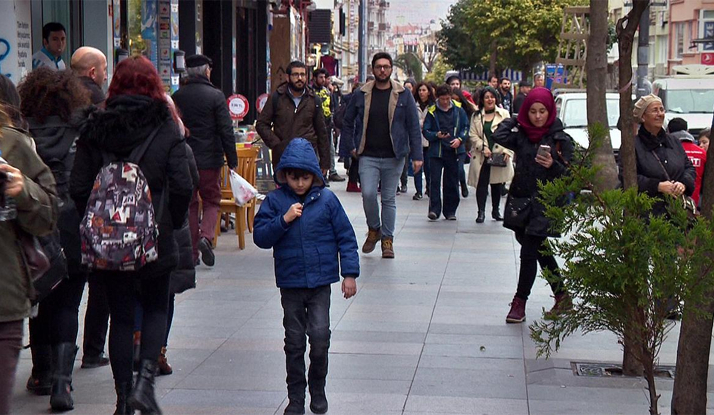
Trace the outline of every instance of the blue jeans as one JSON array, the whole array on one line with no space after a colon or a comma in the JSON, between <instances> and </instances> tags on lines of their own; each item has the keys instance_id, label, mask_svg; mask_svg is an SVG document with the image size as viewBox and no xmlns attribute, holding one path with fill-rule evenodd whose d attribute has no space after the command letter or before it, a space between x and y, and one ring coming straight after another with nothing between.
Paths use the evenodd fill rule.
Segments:
<instances>
[{"instance_id":1,"label":"blue jeans","mask_svg":"<svg viewBox=\"0 0 714 415\"><path fill-rule=\"evenodd\" d=\"M363 207L366 217L367 224L370 229L381 229L382 236L393 237L396 219L396 192L405 161L406 159L365 157L361 157L359 163L359 170L363 202ZM381 221L377 193L381 181L381 202L382 206Z\"/></svg>"},{"instance_id":2,"label":"blue jeans","mask_svg":"<svg viewBox=\"0 0 714 415\"><path fill-rule=\"evenodd\" d=\"M442 209L441 192L442 172L443 170L443 191L444 195L443 208L443 212L445 217L455 216L460 201L459 192L459 174L458 170L459 166L458 158L456 154L451 152L444 152L441 157L431 157L430 164L431 162L431 177L429 201L429 211L434 213L438 216L440 216Z\"/></svg>"},{"instance_id":3,"label":"blue jeans","mask_svg":"<svg viewBox=\"0 0 714 415\"><path fill-rule=\"evenodd\" d=\"M284 311L283 324L285 330L284 349L286 356L286 364L288 396L290 400L305 401L305 388L309 381L310 390L324 388L326 376L328 371L328 351L330 343L330 317L329 313L331 289L330 285L314 288L280 288L281 302ZM310 362L307 382L305 378L305 370L306 334L309 338L310 348L309 356Z\"/></svg>"},{"instance_id":4,"label":"blue jeans","mask_svg":"<svg viewBox=\"0 0 714 415\"><path fill-rule=\"evenodd\" d=\"M423 195L423 186L422 173L426 180L426 187L428 191L430 180L430 166L429 159L430 159L427 155L428 151L428 147L423 147L423 163L422 167L418 172L414 173L414 181L417 195Z\"/></svg>"}]
</instances>

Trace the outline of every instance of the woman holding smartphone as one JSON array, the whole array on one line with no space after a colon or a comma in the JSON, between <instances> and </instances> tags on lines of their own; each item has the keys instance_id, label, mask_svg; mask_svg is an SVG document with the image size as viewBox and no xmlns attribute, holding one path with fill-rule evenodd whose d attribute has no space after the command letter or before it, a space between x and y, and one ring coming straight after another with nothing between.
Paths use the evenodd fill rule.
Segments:
<instances>
[{"instance_id":1,"label":"woman holding smartphone","mask_svg":"<svg viewBox=\"0 0 714 415\"><path fill-rule=\"evenodd\" d=\"M514 152L517 160L514 177L511 184L506 204L504 226L514 231L516 239L521 245L520 257L521 261L518 286L506 319L507 323L520 323L526 320L525 307L537 274L537 264L550 271L554 278L549 282L555 296L555 305L550 311L551 317L566 311L572 306L572 300L563 287L557 262L551 254L543 254L544 243L548 237L556 237L560 235L551 229L549 220L544 213L545 207L537 200L539 191L538 181L551 181L565 174L573 154L572 138L563 131L563 123L556 117L554 100L550 90L540 87L532 90L525 99L517 118L509 118L501 123L492 136L494 142Z\"/></svg>"}]
</instances>

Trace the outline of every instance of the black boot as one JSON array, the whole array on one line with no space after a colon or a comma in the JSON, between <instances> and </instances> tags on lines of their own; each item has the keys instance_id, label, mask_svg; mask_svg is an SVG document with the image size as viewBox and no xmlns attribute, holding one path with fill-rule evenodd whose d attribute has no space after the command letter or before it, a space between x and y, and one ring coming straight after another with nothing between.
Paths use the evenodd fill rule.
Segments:
<instances>
[{"instance_id":1,"label":"black boot","mask_svg":"<svg viewBox=\"0 0 714 415\"><path fill-rule=\"evenodd\" d=\"M483 211L479 211L477 216L476 223L483 223L485 220L485 214Z\"/></svg>"},{"instance_id":2,"label":"black boot","mask_svg":"<svg viewBox=\"0 0 714 415\"><path fill-rule=\"evenodd\" d=\"M137 379L136 385L128 400L129 405L134 409L141 411L142 415L161 415L162 413L155 398L154 380L158 366L156 360L143 359Z\"/></svg>"},{"instance_id":3,"label":"black boot","mask_svg":"<svg viewBox=\"0 0 714 415\"><path fill-rule=\"evenodd\" d=\"M325 392L324 381L321 386L313 386L311 385L309 389L311 398L310 406L310 410L315 414L325 414L328 409L328 404Z\"/></svg>"},{"instance_id":4,"label":"black boot","mask_svg":"<svg viewBox=\"0 0 714 415\"><path fill-rule=\"evenodd\" d=\"M119 383L115 382L115 389L117 397L116 409L113 415L133 415L134 411L128 403L128 399L131 393L132 389L132 382L123 382Z\"/></svg>"},{"instance_id":5,"label":"black boot","mask_svg":"<svg viewBox=\"0 0 714 415\"><path fill-rule=\"evenodd\" d=\"M71 395L72 387L72 377L74 362L78 348L75 344L69 343L63 343L56 345L53 349L53 356L55 364L53 372L50 404L53 410L58 411L66 411L73 410L73 400Z\"/></svg>"},{"instance_id":6,"label":"black boot","mask_svg":"<svg viewBox=\"0 0 714 415\"><path fill-rule=\"evenodd\" d=\"M494 207L494 208L492 211L492 218L497 221L503 221L503 217L502 217L498 208L499 207Z\"/></svg>"},{"instance_id":7,"label":"black boot","mask_svg":"<svg viewBox=\"0 0 714 415\"><path fill-rule=\"evenodd\" d=\"M305 414L305 407L304 396L302 400L295 398L289 398L289 403L285 409L283 415L301 415Z\"/></svg>"},{"instance_id":8,"label":"black boot","mask_svg":"<svg viewBox=\"0 0 714 415\"><path fill-rule=\"evenodd\" d=\"M31 348L32 361L33 365L31 375L27 382L26 386L27 390L39 395L50 395L52 386L52 347L49 345L32 345Z\"/></svg>"}]
</instances>

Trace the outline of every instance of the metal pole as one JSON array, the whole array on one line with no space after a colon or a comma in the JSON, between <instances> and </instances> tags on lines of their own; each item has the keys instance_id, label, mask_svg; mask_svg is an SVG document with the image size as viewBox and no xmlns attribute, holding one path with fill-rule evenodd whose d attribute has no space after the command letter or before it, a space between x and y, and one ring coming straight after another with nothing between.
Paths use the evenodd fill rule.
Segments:
<instances>
[{"instance_id":1,"label":"metal pole","mask_svg":"<svg viewBox=\"0 0 714 415\"><path fill-rule=\"evenodd\" d=\"M367 46L366 25L367 13L367 4L368 0L361 0L359 8L359 22L358 29L359 33L358 38L358 70L360 83L364 83L366 80Z\"/></svg>"},{"instance_id":2,"label":"metal pole","mask_svg":"<svg viewBox=\"0 0 714 415\"><path fill-rule=\"evenodd\" d=\"M650 7L649 5L642 15L639 24L639 31L638 40L637 59L638 64L637 73L637 81L636 96L638 99L643 96L648 95L651 91L651 84L648 79L649 51Z\"/></svg>"}]
</instances>

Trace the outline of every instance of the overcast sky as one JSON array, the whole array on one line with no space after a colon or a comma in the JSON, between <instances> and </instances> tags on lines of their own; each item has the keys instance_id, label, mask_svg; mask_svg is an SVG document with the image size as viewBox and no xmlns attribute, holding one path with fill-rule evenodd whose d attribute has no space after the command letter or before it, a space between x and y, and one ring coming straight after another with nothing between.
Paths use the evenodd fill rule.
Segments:
<instances>
[{"instance_id":1,"label":"overcast sky","mask_svg":"<svg viewBox=\"0 0 714 415\"><path fill-rule=\"evenodd\" d=\"M438 23L441 20L446 18L449 7L457 1L455 0L387 0L390 4L390 8L388 11L388 19L392 24L421 23L428 23L431 19Z\"/></svg>"}]
</instances>

